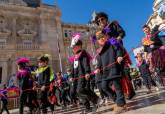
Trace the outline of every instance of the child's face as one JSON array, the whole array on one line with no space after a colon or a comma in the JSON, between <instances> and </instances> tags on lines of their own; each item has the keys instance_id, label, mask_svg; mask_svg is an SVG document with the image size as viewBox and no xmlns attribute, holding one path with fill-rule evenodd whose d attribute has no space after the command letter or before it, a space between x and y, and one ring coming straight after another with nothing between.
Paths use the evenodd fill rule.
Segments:
<instances>
[{"instance_id":1,"label":"child's face","mask_svg":"<svg viewBox=\"0 0 165 114\"><path fill-rule=\"evenodd\" d=\"M107 24L107 19L105 17L101 17L97 20L98 22L100 27L104 28Z\"/></svg>"},{"instance_id":2,"label":"child's face","mask_svg":"<svg viewBox=\"0 0 165 114\"><path fill-rule=\"evenodd\" d=\"M143 30L145 34L150 34L150 28L146 27L144 27Z\"/></svg>"},{"instance_id":3,"label":"child's face","mask_svg":"<svg viewBox=\"0 0 165 114\"><path fill-rule=\"evenodd\" d=\"M74 49L72 49L74 54L76 54L80 49L81 51L81 46L77 45L72 48Z\"/></svg>"},{"instance_id":4,"label":"child's face","mask_svg":"<svg viewBox=\"0 0 165 114\"><path fill-rule=\"evenodd\" d=\"M47 62L39 61L38 65L39 67L43 67L47 65Z\"/></svg>"},{"instance_id":5,"label":"child's face","mask_svg":"<svg viewBox=\"0 0 165 114\"><path fill-rule=\"evenodd\" d=\"M141 57L137 57L138 62L139 61L142 61L144 59Z\"/></svg>"},{"instance_id":6,"label":"child's face","mask_svg":"<svg viewBox=\"0 0 165 114\"><path fill-rule=\"evenodd\" d=\"M61 74L57 73L57 78L60 79L61 78Z\"/></svg>"},{"instance_id":7,"label":"child's face","mask_svg":"<svg viewBox=\"0 0 165 114\"><path fill-rule=\"evenodd\" d=\"M106 43L107 39L108 39L106 35L101 36L100 39L99 37L97 41L100 46L102 46Z\"/></svg>"}]
</instances>

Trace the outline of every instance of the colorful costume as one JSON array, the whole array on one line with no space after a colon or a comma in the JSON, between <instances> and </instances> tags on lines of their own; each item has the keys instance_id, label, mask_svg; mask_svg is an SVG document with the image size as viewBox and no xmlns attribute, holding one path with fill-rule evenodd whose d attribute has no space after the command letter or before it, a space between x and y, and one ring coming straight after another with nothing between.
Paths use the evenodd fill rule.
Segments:
<instances>
[{"instance_id":1,"label":"colorful costume","mask_svg":"<svg viewBox=\"0 0 165 114\"><path fill-rule=\"evenodd\" d=\"M51 81L55 80L54 79L54 75L53 70L47 65L43 65L45 66L39 66L39 68L34 72L31 73L34 74L36 76L37 82L39 87L41 87L41 90L39 96L40 104L40 108L42 113L45 114L47 113L47 107L51 105L50 104L48 100L48 96L49 88ZM48 60L49 60L47 56L42 56L39 60L39 62L47 64L46 63L48 64Z\"/></svg>"},{"instance_id":2,"label":"colorful costume","mask_svg":"<svg viewBox=\"0 0 165 114\"><path fill-rule=\"evenodd\" d=\"M150 70L152 67L152 70L150 71L155 72L153 71L160 72L164 72L165 70L165 57L164 59L165 55L165 31L164 31L165 27L164 29L162 27L162 23L160 24L155 26L152 30L150 40L153 41L153 44L147 45L143 44L144 46L144 51L148 53L149 56L150 54L150 59L151 63ZM164 28L165 26L165 25L164 23Z\"/></svg>"},{"instance_id":3,"label":"colorful costume","mask_svg":"<svg viewBox=\"0 0 165 114\"><path fill-rule=\"evenodd\" d=\"M97 59L98 59L97 69L102 69L102 88L104 92L116 102L118 106L122 106L126 104L123 92L122 93L121 83L122 69L121 70L122 66L120 64L116 63L117 57L122 57L123 55L121 48L117 49L117 47L116 46L111 44L112 43L107 42L103 47L99 54ZM113 92L113 91L109 86L110 81L111 83L112 81L115 88L116 93ZM108 67L109 65L113 65L109 67ZM117 93L117 98L116 96Z\"/></svg>"},{"instance_id":4,"label":"colorful costume","mask_svg":"<svg viewBox=\"0 0 165 114\"><path fill-rule=\"evenodd\" d=\"M90 76L91 71L90 64L90 57L88 53L84 50L82 50L81 48L75 52L73 59L74 60L72 64L73 70L72 77L74 81L74 82L77 86L76 89L79 97L86 109L84 110L87 112L91 111L90 110L90 100L93 104L94 106L93 110L94 108L96 111L97 106L96 106L98 102L98 97L90 88L89 81L90 83L90 78L88 79L86 79L86 75ZM76 34L77 35L73 36L71 46L73 48L75 48L75 46L79 46L80 47L82 46L82 42L79 38L81 37Z\"/></svg>"},{"instance_id":5,"label":"colorful costume","mask_svg":"<svg viewBox=\"0 0 165 114\"><path fill-rule=\"evenodd\" d=\"M31 74L30 73L26 65L27 62L28 64L29 60L25 58L21 58L17 60L17 65L18 63L19 68L17 72L17 75L16 75L19 82L19 86L21 90L20 98L19 113L19 114L23 114L23 109L26 103L29 102L30 112L32 114L32 100L30 96L30 90L32 89L29 82Z\"/></svg>"}]
</instances>

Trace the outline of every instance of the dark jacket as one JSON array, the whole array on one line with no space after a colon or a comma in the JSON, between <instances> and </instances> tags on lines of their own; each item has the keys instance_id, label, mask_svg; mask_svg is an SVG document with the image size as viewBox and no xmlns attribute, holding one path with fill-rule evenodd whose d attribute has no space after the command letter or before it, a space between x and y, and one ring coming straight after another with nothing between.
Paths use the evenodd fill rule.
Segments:
<instances>
[{"instance_id":1,"label":"dark jacket","mask_svg":"<svg viewBox=\"0 0 165 114\"><path fill-rule=\"evenodd\" d=\"M73 73L73 78L79 78L78 81L78 83L86 83L86 82L85 78L80 77L82 76L86 76L84 75L89 74L91 73L90 62L89 56L85 50L83 50L79 53L81 53L79 58L75 61L74 61L73 65L74 64L78 62L78 64L76 68L74 68Z\"/></svg>"},{"instance_id":2,"label":"dark jacket","mask_svg":"<svg viewBox=\"0 0 165 114\"><path fill-rule=\"evenodd\" d=\"M139 65L139 70L141 74L141 76L150 76L151 75L149 70L149 66L144 60L140 66Z\"/></svg>"},{"instance_id":3,"label":"dark jacket","mask_svg":"<svg viewBox=\"0 0 165 114\"><path fill-rule=\"evenodd\" d=\"M155 35L157 34L153 35L150 39L151 39L151 41L155 42L151 45L143 45L144 47L144 52L148 52L149 53L161 47L159 46L162 46L162 44L161 40Z\"/></svg>"},{"instance_id":4,"label":"dark jacket","mask_svg":"<svg viewBox=\"0 0 165 114\"><path fill-rule=\"evenodd\" d=\"M45 86L50 84L50 67L47 67L43 72L39 74L38 79L37 79L40 86L45 85Z\"/></svg>"},{"instance_id":5,"label":"dark jacket","mask_svg":"<svg viewBox=\"0 0 165 114\"><path fill-rule=\"evenodd\" d=\"M117 38L119 35L122 39L125 35L125 32L122 27L121 27L117 21L113 21L107 26L110 28L110 32L107 34L111 37Z\"/></svg>"},{"instance_id":6,"label":"dark jacket","mask_svg":"<svg viewBox=\"0 0 165 114\"><path fill-rule=\"evenodd\" d=\"M102 69L102 76L103 80L113 79L119 77L121 77L122 73L122 66L119 64L114 62L118 61L117 60L117 57L121 57L123 56L123 52L121 48L117 48L116 46L111 44L107 42L103 47L97 58L98 61L97 68ZM110 65L111 64L112 64L114 65ZM108 67L109 64L110 66Z\"/></svg>"},{"instance_id":7,"label":"dark jacket","mask_svg":"<svg viewBox=\"0 0 165 114\"><path fill-rule=\"evenodd\" d=\"M29 73L27 69L22 69L22 70L17 72L17 78L19 81L19 87L23 90L29 89L30 88L29 83L30 75L30 71Z\"/></svg>"}]
</instances>

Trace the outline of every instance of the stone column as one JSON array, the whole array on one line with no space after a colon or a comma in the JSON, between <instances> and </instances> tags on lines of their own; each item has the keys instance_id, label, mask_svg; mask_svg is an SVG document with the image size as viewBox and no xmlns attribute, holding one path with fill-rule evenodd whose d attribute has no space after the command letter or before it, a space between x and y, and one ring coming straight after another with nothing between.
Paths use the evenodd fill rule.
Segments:
<instances>
[{"instance_id":1,"label":"stone column","mask_svg":"<svg viewBox=\"0 0 165 114\"><path fill-rule=\"evenodd\" d=\"M5 83L7 82L8 76L8 64L6 59L5 61L3 61L1 62L2 68L2 82Z\"/></svg>"}]
</instances>

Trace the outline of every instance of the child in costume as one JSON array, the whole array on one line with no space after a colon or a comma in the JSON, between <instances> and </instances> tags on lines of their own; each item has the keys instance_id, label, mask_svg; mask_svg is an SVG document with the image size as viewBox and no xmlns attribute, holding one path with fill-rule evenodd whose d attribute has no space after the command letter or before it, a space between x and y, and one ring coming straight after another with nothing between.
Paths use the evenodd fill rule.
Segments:
<instances>
[{"instance_id":1,"label":"child in costume","mask_svg":"<svg viewBox=\"0 0 165 114\"><path fill-rule=\"evenodd\" d=\"M36 76L38 86L41 87L41 93L39 95L40 104L41 114L47 114L47 108L50 104L48 100L48 95L50 83L52 82L54 78L54 74L50 66L48 65L49 59L47 55L43 55L45 56L41 56L39 59L38 68L35 72L32 73Z\"/></svg>"},{"instance_id":2,"label":"child in costume","mask_svg":"<svg viewBox=\"0 0 165 114\"><path fill-rule=\"evenodd\" d=\"M68 80L63 77L61 72L57 72L59 73L56 73L56 77L57 76L55 81L56 81L58 89L60 93L59 96L60 94L62 95L58 97L61 97L61 102L60 100L61 104L63 101L63 105L65 109L66 108L68 103L70 102L68 99L68 94L67 93L69 89L69 85L67 81Z\"/></svg>"},{"instance_id":3,"label":"child in costume","mask_svg":"<svg viewBox=\"0 0 165 114\"><path fill-rule=\"evenodd\" d=\"M100 46L101 47L99 52L97 56L97 62L98 60L97 66L96 73L102 73L102 80L101 85L102 83L102 89L116 104L114 108L114 114L118 114L124 111L125 111L126 105L126 103L123 91L122 90L121 82L122 72L122 67L121 63L123 59L123 50L119 47L118 46L116 41L114 40L109 40L109 36L102 31L98 31L96 34L97 41ZM113 83L115 89L115 93L109 86L110 82L111 83ZM113 65L111 66L109 68L109 65Z\"/></svg>"},{"instance_id":4,"label":"child in costume","mask_svg":"<svg viewBox=\"0 0 165 114\"><path fill-rule=\"evenodd\" d=\"M2 85L5 87L3 88L2 93L0 90L0 98L2 102L2 107L0 113L1 114L2 114L4 110L8 113L6 114L10 114L8 108L7 109L8 102L7 93L7 89L6 84Z\"/></svg>"},{"instance_id":5,"label":"child in costume","mask_svg":"<svg viewBox=\"0 0 165 114\"><path fill-rule=\"evenodd\" d=\"M85 107L85 113L91 112L90 101L93 103L94 107L92 108L94 112L95 111L97 110L97 105L99 101L99 97L91 90L89 85L90 79L91 68L90 67L90 56L86 51L82 49L82 41L80 39L81 35L79 34L74 34L72 38L71 47L73 51L74 55L73 60L73 73L72 78L73 78L75 82L73 83L77 83L77 92L80 99L80 100ZM84 114L84 111L83 112Z\"/></svg>"},{"instance_id":6,"label":"child in costume","mask_svg":"<svg viewBox=\"0 0 165 114\"><path fill-rule=\"evenodd\" d=\"M116 46L121 48L122 49L123 57L124 57L123 59L122 66L124 70L123 69L123 74L121 74L125 77L121 80L124 80L128 82L130 86L131 85L132 85L130 81L131 81L131 79L129 75L130 75L128 71L129 70L132 63L131 63L129 55L125 48L124 48L122 39L125 37L125 32L124 30L118 22L116 21L109 22L108 17L108 15L107 14L103 12L98 12L95 18L96 25L97 24L101 29L101 30L103 33L108 35L108 41L109 39L111 43L116 45ZM129 99L133 97L135 94L135 93L132 87L129 89L131 90L129 94L130 95L127 95Z\"/></svg>"},{"instance_id":7,"label":"child in costume","mask_svg":"<svg viewBox=\"0 0 165 114\"><path fill-rule=\"evenodd\" d=\"M21 90L20 97L19 113L19 114L23 114L23 109L28 100L29 100L30 104L29 102L30 114L32 114L32 101L30 97L30 90L32 89L29 83L29 81L31 77L31 73L30 73L28 68L27 67L27 63L29 63L29 59L25 58L21 58L17 60L18 69L17 74L18 75L16 75L19 82L19 86ZM31 104L31 107L30 105Z\"/></svg>"},{"instance_id":8,"label":"child in costume","mask_svg":"<svg viewBox=\"0 0 165 114\"><path fill-rule=\"evenodd\" d=\"M73 82L75 81L71 80L72 78L72 74L73 76L71 68L67 68L67 73L65 75L67 76L64 76L68 78L67 79L69 83L68 82L69 86L69 94L68 92L71 102L71 103L73 106L77 106L78 99L76 90L76 86L77 84Z\"/></svg>"},{"instance_id":9,"label":"child in costume","mask_svg":"<svg viewBox=\"0 0 165 114\"><path fill-rule=\"evenodd\" d=\"M138 53L140 54L137 54L137 58L138 62L137 67L138 65L139 71L140 72L142 79L143 77L143 81L145 85L148 90L147 94L153 92L151 91L152 81L151 74L149 68L149 66L144 59L143 60L142 54ZM153 85L156 87L156 84Z\"/></svg>"},{"instance_id":10,"label":"child in costume","mask_svg":"<svg viewBox=\"0 0 165 114\"><path fill-rule=\"evenodd\" d=\"M143 30L145 34L145 36L142 41L144 48L144 57L146 61L150 63L150 67L149 67L151 72L154 72L155 68L154 65L155 67L155 62L154 64L153 60L157 59L157 63L159 63L160 60L161 62L161 57L159 52L160 52L159 48L160 48L162 44L159 38L154 37L153 33L152 35L151 32L150 27L148 25L144 25L143 28ZM152 55L155 54L157 55L156 58Z\"/></svg>"}]
</instances>

